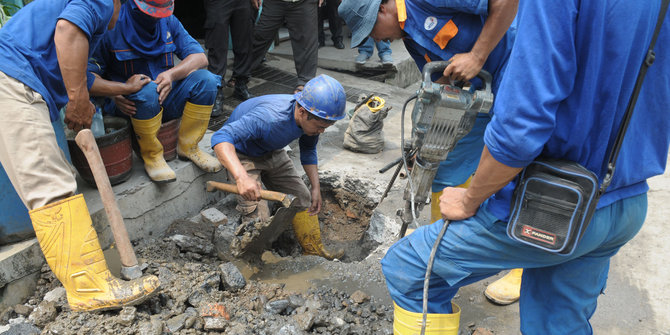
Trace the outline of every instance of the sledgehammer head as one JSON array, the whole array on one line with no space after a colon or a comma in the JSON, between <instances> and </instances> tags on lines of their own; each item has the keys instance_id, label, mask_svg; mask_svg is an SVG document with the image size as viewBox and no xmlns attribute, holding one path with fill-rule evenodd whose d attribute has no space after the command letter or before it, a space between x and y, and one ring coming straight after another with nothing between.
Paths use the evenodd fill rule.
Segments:
<instances>
[{"instance_id":1,"label":"sledgehammer head","mask_svg":"<svg viewBox=\"0 0 670 335\"><path fill-rule=\"evenodd\" d=\"M291 207L291 205L296 198L296 197L290 194L285 194L283 199L281 201L282 205L287 208Z\"/></svg>"}]
</instances>

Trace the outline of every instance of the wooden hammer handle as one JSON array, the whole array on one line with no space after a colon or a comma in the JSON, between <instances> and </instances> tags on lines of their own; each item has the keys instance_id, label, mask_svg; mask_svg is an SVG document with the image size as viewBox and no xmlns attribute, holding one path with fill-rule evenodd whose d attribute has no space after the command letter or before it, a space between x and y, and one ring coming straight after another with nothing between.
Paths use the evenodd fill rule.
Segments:
<instances>
[{"instance_id":1,"label":"wooden hammer handle","mask_svg":"<svg viewBox=\"0 0 670 335\"><path fill-rule=\"evenodd\" d=\"M216 189L227 192L232 193L239 194L238 190L237 185L212 181L207 181L206 186L207 184L207 191L210 192L214 191ZM274 191L265 190L261 189L261 198L265 200L276 201L282 202L286 198L286 194Z\"/></svg>"},{"instance_id":2,"label":"wooden hammer handle","mask_svg":"<svg viewBox=\"0 0 670 335\"><path fill-rule=\"evenodd\" d=\"M92 133L89 129L83 129L76 136L75 141L84 154L94 177L99 192L109 221L111 230L119 253L122 266L127 267L137 266L138 262L130 241L117 203L103 162L96 142Z\"/></svg>"}]
</instances>

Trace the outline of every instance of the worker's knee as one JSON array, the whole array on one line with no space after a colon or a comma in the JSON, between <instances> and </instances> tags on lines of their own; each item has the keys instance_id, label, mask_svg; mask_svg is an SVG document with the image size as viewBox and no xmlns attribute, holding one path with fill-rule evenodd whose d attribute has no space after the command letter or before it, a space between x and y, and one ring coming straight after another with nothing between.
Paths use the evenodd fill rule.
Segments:
<instances>
[{"instance_id":1,"label":"worker's knee","mask_svg":"<svg viewBox=\"0 0 670 335\"><path fill-rule=\"evenodd\" d=\"M303 184L303 187L298 187L294 192L296 197L297 205L301 208L307 208L311 207L311 194L308 188Z\"/></svg>"},{"instance_id":2,"label":"worker's knee","mask_svg":"<svg viewBox=\"0 0 670 335\"><path fill-rule=\"evenodd\" d=\"M160 105L158 100L159 96L157 90L157 84L151 81L138 91L127 96L127 99L131 101L135 104L136 111L135 118L142 120L150 119L156 116L160 111Z\"/></svg>"},{"instance_id":3,"label":"worker's knee","mask_svg":"<svg viewBox=\"0 0 670 335\"><path fill-rule=\"evenodd\" d=\"M221 81L221 77L212 73L209 70L201 69L191 73L188 77L184 79L190 87L190 96L189 101L194 104L203 105L209 105L213 104L216 97L217 91Z\"/></svg>"}]
</instances>

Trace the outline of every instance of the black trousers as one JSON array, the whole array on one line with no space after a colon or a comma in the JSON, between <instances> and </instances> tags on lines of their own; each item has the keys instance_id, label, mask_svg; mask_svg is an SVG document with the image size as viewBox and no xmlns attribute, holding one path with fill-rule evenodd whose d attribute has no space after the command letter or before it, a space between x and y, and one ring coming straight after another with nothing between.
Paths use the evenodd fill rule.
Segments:
<instances>
[{"instance_id":1,"label":"black trousers","mask_svg":"<svg viewBox=\"0 0 670 335\"><path fill-rule=\"evenodd\" d=\"M224 77L226 71L229 40L229 32L232 39L234 58L233 76L239 82L246 83L250 75L253 58L252 52L253 21L251 4L249 0L204 0L207 17L205 23L205 46L208 50L209 71Z\"/></svg>"},{"instance_id":2,"label":"black trousers","mask_svg":"<svg viewBox=\"0 0 670 335\"><path fill-rule=\"evenodd\" d=\"M296 2L291 2L279 0L264 0L261 15L259 20L254 28L253 53L253 64L252 69L260 63L274 39L276 33L283 23L286 23L291 41L295 66L298 79L296 85L303 85L316 75L318 56L317 24L318 18L318 0L304 0Z\"/></svg>"},{"instance_id":3,"label":"black trousers","mask_svg":"<svg viewBox=\"0 0 670 335\"><path fill-rule=\"evenodd\" d=\"M331 38L333 42L342 41L342 23L341 19L338 14L338 7L341 1L339 0L326 0L325 5L319 8L318 17L319 20L318 25L318 42L325 42L325 34L323 26L323 21L327 18L329 25L329 29L331 33Z\"/></svg>"}]
</instances>

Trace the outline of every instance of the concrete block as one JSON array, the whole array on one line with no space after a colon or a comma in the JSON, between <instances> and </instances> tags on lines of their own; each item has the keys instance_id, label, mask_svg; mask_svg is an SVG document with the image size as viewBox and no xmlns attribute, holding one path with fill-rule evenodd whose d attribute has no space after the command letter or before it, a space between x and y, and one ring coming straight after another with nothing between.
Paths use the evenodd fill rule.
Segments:
<instances>
[{"instance_id":1,"label":"concrete block","mask_svg":"<svg viewBox=\"0 0 670 335\"><path fill-rule=\"evenodd\" d=\"M202 219L206 222L216 226L220 225L224 225L228 223L228 219L227 216L215 208L210 208L206 209L201 212Z\"/></svg>"},{"instance_id":2,"label":"concrete block","mask_svg":"<svg viewBox=\"0 0 670 335\"><path fill-rule=\"evenodd\" d=\"M38 243L36 238L0 247L0 288L18 279L26 277L28 275L39 271L45 262L45 260Z\"/></svg>"},{"instance_id":3,"label":"concrete block","mask_svg":"<svg viewBox=\"0 0 670 335\"><path fill-rule=\"evenodd\" d=\"M2 288L0 290L0 311L7 307L24 303L28 297L34 294L41 272L39 269L37 271L26 276L15 280L7 284Z\"/></svg>"}]
</instances>

